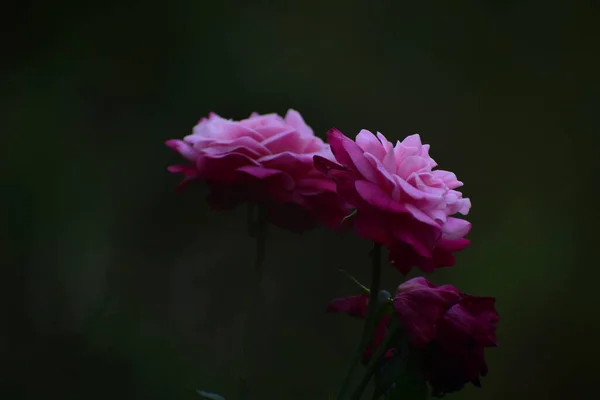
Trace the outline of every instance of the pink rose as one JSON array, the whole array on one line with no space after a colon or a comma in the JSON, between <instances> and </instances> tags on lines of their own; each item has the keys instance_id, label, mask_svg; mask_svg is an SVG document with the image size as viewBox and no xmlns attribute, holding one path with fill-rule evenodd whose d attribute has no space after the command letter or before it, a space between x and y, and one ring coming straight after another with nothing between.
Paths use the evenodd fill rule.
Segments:
<instances>
[{"instance_id":1,"label":"pink rose","mask_svg":"<svg viewBox=\"0 0 600 400\"><path fill-rule=\"evenodd\" d=\"M168 171L185 175L181 186L198 179L206 181L211 189L208 200L213 209L229 209L242 202L253 202L266 205L269 211L269 221L284 228L299 231L313 227L319 221L332 228L338 227L342 218L347 214L347 208L337 195L335 185L327 176L316 170L313 164L313 157L317 155L326 159L333 159L329 146L316 136L297 111L289 110L284 119L276 114L261 115L254 113L247 119L239 121L227 120L214 113L203 119L194 127L193 132L182 140L168 140L165 144L189 160L189 164L169 166Z\"/></svg>"},{"instance_id":2,"label":"pink rose","mask_svg":"<svg viewBox=\"0 0 600 400\"><path fill-rule=\"evenodd\" d=\"M429 145L422 145L419 135L409 136L394 146L379 132L376 136L366 130L362 130L353 141L336 129L328 131L328 140L337 162L333 162L321 156L315 156L315 166L335 179L339 195L358 211L353 218L355 232L360 236L384 245L389 249L389 259L400 272L407 274L413 265L431 273L435 268L454 265L455 260L452 253L466 247L469 241L463 237L471 230L470 222L450 216L457 213L466 215L471 207L470 201L455 189L463 185L452 172L432 169L438 164L428 155Z\"/></svg>"}]
</instances>

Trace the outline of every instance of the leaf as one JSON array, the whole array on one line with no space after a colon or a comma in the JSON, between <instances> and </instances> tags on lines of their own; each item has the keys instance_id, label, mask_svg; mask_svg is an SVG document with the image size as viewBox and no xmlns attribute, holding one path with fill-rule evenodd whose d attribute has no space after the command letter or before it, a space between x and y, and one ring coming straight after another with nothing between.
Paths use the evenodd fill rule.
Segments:
<instances>
[{"instance_id":1,"label":"leaf","mask_svg":"<svg viewBox=\"0 0 600 400\"><path fill-rule=\"evenodd\" d=\"M226 400L224 397L217 394L212 393L200 390L196 390L197 394L201 397L208 400Z\"/></svg>"},{"instance_id":2,"label":"leaf","mask_svg":"<svg viewBox=\"0 0 600 400\"><path fill-rule=\"evenodd\" d=\"M405 336L399 344L393 357L384 363L380 370L375 383L375 390L373 396L373 400L377 400L384 396L386 400L418 400L427 398L427 386L425 381L420 372L420 368L414 353L412 353Z\"/></svg>"},{"instance_id":3,"label":"leaf","mask_svg":"<svg viewBox=\"0 0 600 400\"><path fill-rule=\"evenodd\" d=\"M348 220L356 215L358 210L357 209L353 209L353 211L349 214L343 218L340 224L341 225Z\"/></svg>"},{"instance_id":4,"label":"leaf","mask_svg":"<svg viewBox=\"0 0 600 400\"><path fill-rule=\"evenodd\" d=\"M369 295L370 293L370 289L369 289L358 281L358 280L349 273L346 271L342 269L339 269L338 272L342 273L345 275L359 287L364 294Z\"/></svg>"},{"instance_id":5,"label":"leaf","mask_svg":"<svg viewBox=\"0 0 600 400\"><path fill-rule=\"evenodd\" d=\"M406 370L406 352L401 349L397 349L393 357L385 362L379 372L376 382L375 391L374 390L373 400L377 400L382 396L390 391L396 382Z\"/></svg>"}]
</instances>

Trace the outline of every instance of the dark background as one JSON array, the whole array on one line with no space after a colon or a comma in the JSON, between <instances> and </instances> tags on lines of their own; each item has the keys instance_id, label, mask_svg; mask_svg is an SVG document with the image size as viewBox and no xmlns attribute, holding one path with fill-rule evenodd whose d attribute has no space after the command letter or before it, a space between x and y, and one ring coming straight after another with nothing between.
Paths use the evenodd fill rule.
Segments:
<instances>
[{"instance_id":1,"label":"dark background","mask_svg":"<svg viewBox=\"0 0 600 400\"><path fill-rule=\"evenodd\" d=\"M498 333L501 347L488 351L490 371L481 391L470 387L450 399L547 399L592 398L597 394L599 344L597 234L598 201L593 193L599 181L596 159L599 95L598 6L591 1L347 1L249 2L174 0L166 2L19 2L3 6L2 25L2 218L0 296L1 399L194 399L196 387L233 397L246 298L254 288L254 243L246 236L244 208L228 213L212 213L203 200L207 190L197 184L181 195L174 192L179 179L165 170L180 158L163 145L164 139L184 137L198 120L212 110L227 118L243 119L253 111L285 113L288 108L298 109L320 137L334 125L351 137L364 127L396 139L419 132L442 169L453 170L464 183L463 193L472 199L472 246L459 254L457 266L428 276L437 283L451 283L472 294L496 296L501 319ZM337 388L360 331L359 321L323 312L330 298L357 292L335 269L343 268L368 281L368 242L322 229L299 235L272 229L256 333L249 356L253 368L248 380L257 399L324 399ZM402 278L388 265L384 284L392 291Z\"/></svg>"}]
</instances>

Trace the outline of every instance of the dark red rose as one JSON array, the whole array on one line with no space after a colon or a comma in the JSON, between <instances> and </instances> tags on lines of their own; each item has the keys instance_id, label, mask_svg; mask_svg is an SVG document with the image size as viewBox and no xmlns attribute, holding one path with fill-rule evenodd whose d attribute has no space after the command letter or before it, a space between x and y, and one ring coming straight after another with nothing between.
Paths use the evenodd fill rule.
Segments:
<instances>
[{"instance_id":1,"label":"dark red rose","mask_svg":"<svg viewBox=\"0 0 600 400\"><path fill-rule=\"evenodd\" d=\"M480 387L479 377L487 375L487 367L484 356L484 348L497 346L495 331L499 317L494 307L495 298L489 297L480 297L468 295L449 285L438 286L422 278L414 278L400 285L394 297L394 308L412 346L421 352L425 377L431 386L433 395L440 397L444 394L460 390L468 382Z\"/></svg>"},{"instance_id":2,"label":"dark red rose","mask_svg":"<svg viewBox=\"0 0 600 400\"><path fill-rule=\"evenodd\" d=\"M363 356L363 362L367 363L387 334L389 323L394 316L398 319L412 349L420 358L424 376L430 385L434 396L440 397L447 393L457 391L470 382L479 387L479 377L488 374L484 354L485 347L497 347L495 331L499 318L494 306L495 299L491 297L478 297L463 293L451 285L438 286L421 277L407 281L399 286L393 297L394 315L387 315L379 321L374 337ZM361 319L366 317L369 299L365 294L346 298L335 299L327 309L331 312L342 312ZM391 348L386 351L384 358L392 357L396 349Z\"/></svg>"}]
</instances>

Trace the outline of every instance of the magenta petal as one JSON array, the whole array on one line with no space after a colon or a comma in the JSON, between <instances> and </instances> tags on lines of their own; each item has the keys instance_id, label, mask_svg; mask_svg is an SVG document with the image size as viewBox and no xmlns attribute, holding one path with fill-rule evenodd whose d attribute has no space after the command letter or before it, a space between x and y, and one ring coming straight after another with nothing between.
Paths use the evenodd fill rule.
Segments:
<instances>
[{"instance_id":1,"label":"magenta petal","mask_svg":"<svg viewBox=\"0 0 600 400\"><path fill-rule=\"evenodd\" d=\"M352 219L357 236L385 245L389 245L389 235L387 232L388 229L387 225L389 221L384 214L380 213L376 214L366 214L363 212L358 212Z\"/></svg>"},{"instance_id":2,"label":"magenta petal","mask_svg":"<svg viewBox=\"0 0 600 400\"><path fill-rule=\"evenodd\" d=\"M449 252L454 252L462 250L470 244L470 240L465 238L461 238L456 240L448 240L443 237L437 242L437 248Z\"/></svg>"},{"instance_id":3,"label":"magenta petal","mask_svg":"<svg viewBox=\"0 0 600 400\"><path fill-rule=\"evenodd\" d=\"M331 151L332 151L337 161L346 167L353 169L356 169L354 162L346 150L346 146L351 146L351 143L358 148L358 152L362 150L351 140L345 136L342 132L335 128L332 128L327 133L328 141L331 147ZM345 143L350 142L349 145Z\"/></svg>"},{"instance_id":4,"label":"magenta petal","mask_svg":"<svg viewBox=\"0 0 600 400\"><path fill-rule=\"evenodd\" d=\"M388 331L388 326L392 317L392 315L387 314L382 317L378 323L371 342L367 347L363 355L362 360L364 364L368 364L369 360L377 350L383 343L387 335ZM391 348L384 353L384 359L390 358L393 354L395 349Z\"/></svg>"},{"instance_id":5,"label":"magenta petal","mask_svg":"<svg viewBox=\"0 0 600 400\"><path fill-rule=\"evenodd\" d=\"M327 174L332 170L345 170L345 168L335 162L321 156L315 155L313 159L314 164L317 170L321 171L322 173Z\"/></svg>"},{"instance_id":6,"label":"magenta petal","mask_svg":"<svg viewBox=\"0 0 600 400\"><path fill-rule=\"evenodd\" d=\"M407 212L407 209L401 204L393 200L389 194L385 192L376 184L363 180L355 181L355 187L358 194L368 203L372 206L382 211L386 211L394 213L402 213Z\"/></svg>"},{"instance_id":7,"label":"magenta petal","mask_svg":"<svg viewBox=\"0 0 600 400\"><path fill-rule=\"evenodd\" d=\"M313 163L313 158L309 155L300 155L286 152L270 155L259 158L258 160L264 167L278 170L285 171L290 175L301 179L313 172L315 167Z\"/></svg>"},{"instance_id":8,"label":"magenta petal","mask_svg":"<svg viewBox=\"0 0 600 400\"><path fill-rule=\"evenodd\" d=\"M477 344L483 347L497 347L495 332L499 318L494 306L495 299L492 297L482 297L463 294L461 301L448 310L440 324L440 339L444 344L447 351L451 351L456 353L469 351L469 347L467 343L474 340Z\"/></svg>"},{"instance_id":9,"label":"magenta petal","mask_svg":"<svg viewBox=\"0 0 600 400\"><path fill-rule=\"evenodd\" d=\"M278 170L271 169L258 166L248 165L250 166L245 166L238 168L238 171L242 172L260 179L266 179L273 176L282 174L282 172Z\"/></svg>"},{"instance_id":10,"label":"magenta petal","mask_svg":"<svg viewBox=\"0 0 600 400\"><path fill-rule=\"evenodd\" d=\"M167 168L168 171L172 173L180 173L184 175L184 179L182 181L178 186L178 191L182 191L188 184L194 180L198 179L199 175L198 170L192 165L172 165Z\"/></svg>"},{"instance_id":11,"label":"magenta petal","mask_svg":"<svg viewBox=\"0 0 600 400\"><path fill-rule=\"evenodd\" d=\"M394 181L394 176L384 167L382 163L378 160L371 154L366 154L363 156L373 165L376 170L376 178L373 182L377 184L386 192L391 193L392 198L396 201L400 200L399 199L399 191Z\"/></svg>"},{"instance_id":12,"label":"magenta petal","mask_svg":"<svg viewBox=\"0 0 600 400\"><path fill-rule=\"evenodd\" d=\"M328 312L338 312L345 313L351 316L358 318L364 319L366 316L368 307L369 299L368 295L359 295L357 296L347 297L334 299L330 304L327 309Z\"/></svg>"},{"instance_id":13,"label":"magenta petal","mask_svg":"<svg viewBox=\"0 0 600 400\"><path fill-rule=\"evenodd\" d=\"M292 195L292 191L295 185L294 180L287 174L278 170L276 170L251 165L240 167L237 171L241 173L257 179L263 182L265 191L271 198L277 202L283 202L288 200Z\"/></svg>"},{"instance_id":14,"label":"magenta petal","mask_svg":"<svg viewBox=\"0 0 600 400\"><path fill-rule=\"evenodd\" d=\"M344 148L351 159L357 170L365 179L372 182L376 182L378 177L376 167L364 156L364 152L353 141L349 140L345 140L343 143Z\"/></svg>"},{"instance_id":15,"label":"magenta petal","mask_svg":"<svg viewBox=\"0 0 600 400\"><path fill-rule=\"evenodd\" d=\"M416 232L412 230L408 229L400 229L400 227L395 227L394 234L397 239L402 242L409 244L412 249L420 256L426 258L431 258L432 254L432 249L422 242L421 238L431 236L429 235L420 235Z\"/></svg>"},{"instance_id":16,"label":"magenta petal","mask_svg":"<svg viewBox=\"0 0 600 400\"><path fill-rule=\"evenodd\" d=\"M436 327L439 320L446 312L451 307L460 300L460 295L456 289L449 286L438 287L423 278L416 278L410 280L399 286L393 300L395 312L399 319L412 345L417 347L421 347L432 341L436 335Z\"/></svg>"},{"instance_id":17,"label":"magenta petal","mask_svg":"<svg viewBox=\"0 0 600 400\"><path fill-rule=\"evenodd\" d=\"M198 175L198 171L194 166L190 165L184 165L181 164L177 165L173 165L168 167L167 170L172 173L181 173L185 175L183 176L189 177Z\"/></svg>"},{"instance_id":18,"label":"magenta petal","mask_svg":"<svg viewBox=\"0 0 600 400\"><path fill-rule=\"evenodd\" d=\"M213 156L203 156L198 158L197 167L200 172L200 174L203 178L223 182L231 183L237 181L239 177L237 170L241 167L249 165L253 165L260 166L257 162L247 156L237 153L228 154Z\"/></svg>"},{"instance_id":19,"label":"magenta petal","mask_svg":"<svg viewBox=\"0 0 600 400\"><path fill-rule=\"evenodd\" d=\"M327 192L336 193L336 187L335 183L331 180L326 178L318 177L313 178L307 178L296 181L296 188L307 194L314 194L323 192Z\"/></svg>"}]
</instances>

